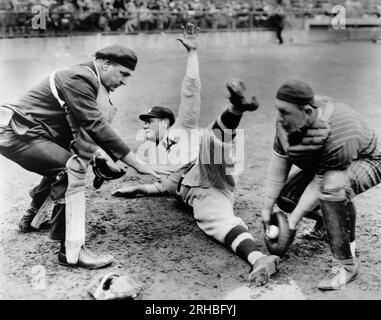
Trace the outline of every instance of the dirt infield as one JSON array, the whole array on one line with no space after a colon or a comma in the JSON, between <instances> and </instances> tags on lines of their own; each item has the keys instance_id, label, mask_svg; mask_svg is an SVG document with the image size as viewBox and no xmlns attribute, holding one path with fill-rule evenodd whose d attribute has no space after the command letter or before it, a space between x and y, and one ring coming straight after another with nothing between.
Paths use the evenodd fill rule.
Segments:
<instances>
[{"instance_id":1,"label":"dirt infield","mask_svg":"<svg viewBox=\"0 0 381 320\"><path fill-rule=\"evenodd\" d=\"M90 248L113 254L118 261L111 267L103 270L88 270L67 268L57 264L58 244L48 239L46 233L20 234L17 229L17 223L29 203L28 190L39 181L39 177L0 157L0 299L91 299L85 290L94 276L111 271L130 273L143 284L142 299L218 299L230 298L377 299L381 298L381 217L380 188L376 187L355 199L358 209L357 240L361 263L361 273L358 279L340 292L321 293L315 285L330 268L331 255L328 244L297 239L282 262L280 271L266 287L249 293L242 292L250 267L218 243L205 236L197 227L191 216L176 200L169 198L142 198L130 200L111 197L110 192L121 186L151 181L149 177L139 177L131 168L121 180L104 184L98 192L91 187L93 174L89 171L87 182L87 243ZM199 53L202 84L202 108L200 126L207 126L226 104L224 80L232 76L242 78L257 96L262 105L256 112L245 115L241 127L245 129L245 173L241 176L236 192L235 213L246 221L260 248L265 251L260 220L264 177L273 139L275 111L272 102L276 89L285 79L300 78L310 83L319 93L336 97L349 103L363 114L381 134L381 46L365 43L293 45L275 45L235 47L225 49L201 48ZM139 48L139 66L125 89L120 89L112 96L114 104L120 108L114 126L131 145L135 142L135 134L141 125L136 116L154 104L166 104L178 110L180 84L184 73L185 55L180 46L172 51L166 49L156 50ZM87 60L87 56L82 53L75 56L63 55L59 58L42 56L40 60L0 60L0 102L10 101L48 74L51 70ZM45 290L35 290L31 283L31 268L36 265L44 265L46 272L47 285ZM312 224L304 219L298 233ZM283 286L290 288L281 294L278 288Z\"/></svg>"}]
</instances>

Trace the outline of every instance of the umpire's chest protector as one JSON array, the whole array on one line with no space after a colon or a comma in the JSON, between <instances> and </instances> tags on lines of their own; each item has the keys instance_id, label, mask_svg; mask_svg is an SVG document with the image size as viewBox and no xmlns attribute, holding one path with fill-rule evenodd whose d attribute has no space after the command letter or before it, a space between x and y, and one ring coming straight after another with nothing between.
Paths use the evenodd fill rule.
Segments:
<instances>
[{"instance_id":1,"label":"umpire's chest protector","mask_svg":"<svg viewBox=\"0 0 381 320\"><path fill-rule=\"evenodd\" d=\"M67 119L71 129L74 139L71 143L71 151L81 156L82 159L90 161L98 148L94 142L89 136L84 129L79 126L76 121L73 117L69 110L65 107L65 102L60 99L58 95L57 89L55 85L54 78L56 71L54 71L50 76L50 86L53 94L58 101L61 107L65 109ZM117 109L111 103L109 91L103 85L100 80L99 75L97 74L87 66L82 67L88 69L97 80L99 85L98 94L96 100L98 109L101 113L105 120L109 123L111 123L116 113Z\"/></svg>"}]
</instances>

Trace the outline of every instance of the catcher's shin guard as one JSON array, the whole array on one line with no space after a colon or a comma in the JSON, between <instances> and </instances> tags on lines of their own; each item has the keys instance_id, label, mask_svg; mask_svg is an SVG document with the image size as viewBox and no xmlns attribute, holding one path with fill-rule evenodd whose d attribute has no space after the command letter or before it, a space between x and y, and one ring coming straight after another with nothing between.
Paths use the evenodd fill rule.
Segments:
<instances>
[{"instance_id":1,"label":"catcher's shin guard","mask_svg":"<svg viewBox=\"0 0 381 320\"><path fill-rule=\"evenodd\" d=\"M350 248L350 236L352 228L350 216L355 215L353 204L351 202L347 203L347 200L335 201L320 200L323 213L323 217L327 232L333 256L338 260L348 260L353 259Z\"/></svg>"},{"instance_id":2,"label":"catcher's shin guard","mask_svg":"<svg viewBox=\"0 0 381 320\"><path fill-rule=\"evenodd\" d=\"M68 181L68 185L65 194L65 237L66 257L68 264L77 264L79 252L82 246L85 242L85 194L84 190L85 186L86 164L82 159L75 155L68 160L66 165Z\"/></svg>"},{"instance_id":3,"label":"catcher's shin guard","mask_svg":"<svg viewBox=\"0 0 381 320\"><path fill-rule=\"evenodd\" d=\"M340 266L331 272L331 276L326 280L321 281L318 286L320 290L334 290L343 288L348 283L357 277L359 270L359 266L355 256L353 256L350 244L351 238L354 234L355 225L354 224L354 218L356 214L354 204L345 200L334 201L322 200L320 202L322 207L324 223L326 227L332 254L336 261Z\"/></svg>"},{"instance_id":4,"label":"catcher's shin guard","mask_svg":"<svg viewBox=\"0 0 381 320\"><path fill-rule=\"evenodd\" d=\"M350 234L349 237L350 243L353 243L355 241L355 237L356 219L356 210L353 202L351 200L347 205L348 209L347 213L348 215L349 221L349 225L350 231L349 229Z\"/></svg>"}]
</instances>

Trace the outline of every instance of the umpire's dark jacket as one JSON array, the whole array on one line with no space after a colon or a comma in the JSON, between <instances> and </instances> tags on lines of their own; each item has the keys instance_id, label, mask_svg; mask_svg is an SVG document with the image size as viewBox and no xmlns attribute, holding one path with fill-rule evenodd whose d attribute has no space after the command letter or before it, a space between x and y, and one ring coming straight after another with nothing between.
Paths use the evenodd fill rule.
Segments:
<instances>
[{"instance_id":1,"label":"umpire's dark jacket","mask_svg":"<svg viewBox=\"0 0 381 320\"><path fill-rule=\"evenodd\" d=\"M94 63L90 62L74 66L64 70L57 71L55 75L55 83L60 99L64 101L68 109L73 115L77 122L78 126L84 128L94 142L104 150L115 160L119 160L129 153L130 149L127 145L110 126L97 107L97 97L99 88L99 84ZM69 124L66 118L65 111L54 96L49 83L49 77L48 77L35 87L27 92L15 103L11 104L15 112L19 111L24 114L31 117L41 123L36 130L43 134L43 131L49 131L50 135L56 143L68 149L69 145L73 138ZM91 68L92 72L86 67Z\"/></svg>"}]
</instances>

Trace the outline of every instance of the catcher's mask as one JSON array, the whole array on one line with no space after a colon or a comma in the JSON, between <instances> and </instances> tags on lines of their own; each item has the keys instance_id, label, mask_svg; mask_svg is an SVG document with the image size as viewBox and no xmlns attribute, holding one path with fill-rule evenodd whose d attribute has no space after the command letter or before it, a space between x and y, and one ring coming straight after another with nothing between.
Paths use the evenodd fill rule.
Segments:
<instances>
[{"instance_id":1,"label":"catcher's mask","mask_svg":"<svg viewBox=\"0 0 381 320\"><path fill-rule=\"evenodd\" d=\"M97 278L90 284L89 288L89 292L91 296L97 300L122 300L126 299L131 300L139 299L140 295L141 285L136 282L131 276L127 275L119 275L116 273L112 272Z\"/></svg>"},{"instance_id":2,"label":"catcher's mask","mask_svg":"<svg viewBox=\"0 0 381 320\"><path fill-rule=\"evenodd\" d=\"M104 181L108 181L120 178L121 177L127 172L121 168L119 172L116 172L109 170L105 159L100 158L96 158L92 163L92 167L95 177L93 182L93 186L95 189L99 189L104 182Z\"/></svg>"}]
</instances>

